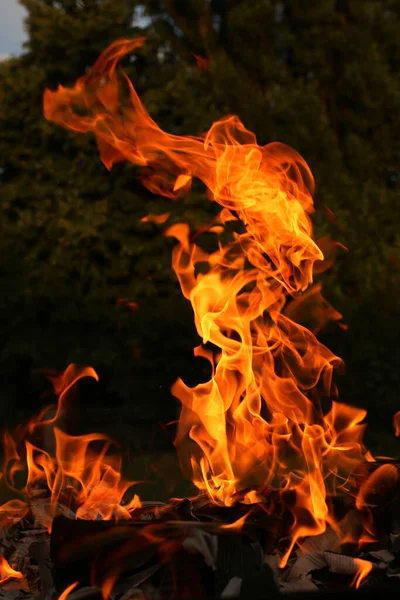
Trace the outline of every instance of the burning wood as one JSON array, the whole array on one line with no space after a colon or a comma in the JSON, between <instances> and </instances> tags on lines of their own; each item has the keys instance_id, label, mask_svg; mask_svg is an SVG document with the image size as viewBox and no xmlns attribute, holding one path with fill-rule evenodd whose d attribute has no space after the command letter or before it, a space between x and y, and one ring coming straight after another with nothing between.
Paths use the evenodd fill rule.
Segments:
<instances>
[{"instance_id":1,"label":"burning wood","mask_svg":"<svg viewBox=\"0 0 400 600\"><path fill-rule=\"evenodd\" d=\"M378 544L371 544L362 550L353 546L351 555L341 552L338 535L329 530L318 538L304 539L301 551L292 552L284 568L280 568L281 555L276 540L282 544L290 530L289 513L274 518L267 516L262 503L247 507L240 503L232 507L217 507L204 495L192 499L174 500L166 504L147 502L133 512L129 521L77 520L66 507L54 518L50 535L47 529L34 529L35 517L32 510L3 536L2 544L3 560L1 596L7 599L38 597L55 598L68 588L73 599L106 595L112 600L124 598L178 598L191 597L222 598L235 597L255 599L303 591L331 589L345 589L349 586L380 587L386 582L392 582L393 591L400 589L400 538L393 520L391 534L379 543L388 547L377 550ZM354 508L341 523L351 529L351 520L359 522L358 510ZM245 515L245 525L238 531L234 526ZM46 499L41 499L45 511L48 503Z\"/></svg>"},{"instance_id":2,"label":"burning wood","mask_svg":"<svg viewBox=\"0 0 400 600\"><path fill-rule=\"evenodd\" d=\"M103 162L108 168L121 159L149 168L142 181L152 192L175 198L188 192L194 176L208 187L210 198L222 206L220 214L204 231L216 235L218 249L208 254L198 244L200 232L191 233L185 223L170 226L164 234L178 239L171 261L184 295L192 303L196 328L204 343L194 353L210 360L212 379L190 389L179 379L171 389L182 405L176 441L183 465L200 492L193 498L148 505L133 493L135 482L125 481L110 439L100 434L71 436L60 428L71 388L81 377L98 377L93 369L70 366L60 376L51 378L59 400L55 412L44 411L33 421L4 437L4 461L1 484L16 496L0 508L2 540L1 593L6 598L34 597L68 599L99 598L114 600L209 597L216 598L260 598L276 594L332 588L399 585L400 476L397 461L374 459L363 445L365 411L333 400L332 371L342 362L314 337L327 319L340 320L341 315L323 301L319 287L311 287L314 273L323 271L331 262L336 246L327 240L314 241L310 215L313 211L313 177L306 162L292 149L277 143L261 147L236 116L219 120L201 137L165 134L150 118L130 82L116 71L120 58L143 44L143 39L117 41L104 51L90 72L76 82L75 88L44 92L45 117L79 133L94 132ZM309 330L295 321L309 309L313 320ZM142 220L167 223L169 215L149 215ZM44 434L53 441L54 453L39 445ZM321 398L332 403L324 413ZM393 421L399 434L399 412Z\"/></svg>"}]
</instances>

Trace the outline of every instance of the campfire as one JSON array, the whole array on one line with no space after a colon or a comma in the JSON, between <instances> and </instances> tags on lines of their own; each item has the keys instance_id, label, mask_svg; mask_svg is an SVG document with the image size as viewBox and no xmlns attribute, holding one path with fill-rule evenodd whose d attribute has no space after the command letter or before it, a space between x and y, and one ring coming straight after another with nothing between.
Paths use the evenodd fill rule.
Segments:
<instances>
[{"instance_id":1,"label":"campfire","mask_svg":"<svg viewBox=\"0 0 400 600\"><path fill-rule=\"evenodd\" d=\"M366 412L339 401L331 376L343 362L316 339L316 334L329 319L344 327L340 314L324 300L312 277L330 267L338 245L328 239L314 240L310 215L313 211L313 175L298 152L278 142L261 146L235 115L222 118L201 136L177 136L162 131L148 114L129 79L118 66L121 59L145 43L142 38L117 41L104 51L91 70L72 87L44 93L44 117L78 133L95 133L102 162L109 170L115 162L128 161L142 168L142 184L155 194L177 199L188 193L194 177L207 187L209 200L222 206L218 216L206 227L192 232L186 223L170 224L171 214L149 215L142 220L164 224L164 235L177 239L171 261L183 294L192 304L196 329L203 342L193 353L210 361L211 379L190 389L180 378L171 389L181 406L175 444L183 469L199 491L191 498L173 498L166 502L149 502L135 494L135 482L124 480L121 461L111 440L103 434L69 435L61 428L71 390L82 377L98 378L93 368L70 365L62 374L49 376L58 399L56 409L45 409L34 419L3 436L2 487L8 498L1 507L0 597L14 599L35 597L77 600L92 597L115 600L178 598L263 598L296 592L361 588L400 590L400 465L393 459L372 456L363 443ZM205 233L214 240L212 251L203 249L200 236ZM394 417L395 434L400 436L400 411ZM309 327L299 323L306 314Z\"/></svg>"}]
</instances>

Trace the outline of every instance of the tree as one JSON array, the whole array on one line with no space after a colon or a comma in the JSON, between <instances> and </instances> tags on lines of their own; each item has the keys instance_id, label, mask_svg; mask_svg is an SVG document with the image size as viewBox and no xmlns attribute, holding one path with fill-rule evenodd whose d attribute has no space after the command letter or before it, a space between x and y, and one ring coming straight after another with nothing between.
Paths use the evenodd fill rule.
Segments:
<instances>
[{"instance_id":1,"label":"tree","mask_svg":"<svg viewBox=\"0 0 400 600\"><path fill-rule=\"evenodd\" d=\"M161 403L167 395L172 405L158 408L159 418L166 410L169 419L174 413L174 402L169 395L169 386L177 375L171 374L188 334L179 335L180 315L188 310L170 271L170 241L162 238L156 225L140 223L140 218L150 212L161 211L156 201L137 183L136 170L121 164L110 175L99 161L95 140L66 133L43 119L42 96L45 88L71 84L91 65L104 46L116 38L138 35L138 28L131 23L138 5L127 0L79 1L23 0L28 12L27 26L29 37L23 56L1 63L0 124L2 135L0 144L1 164L1 328L3 341L0 359L4 398L10 409L14 401L23 406L37 401L43 378L30 376L32 370L48 367L64 369L70 361L92 365L99 371L106 402L130 399L132 418L146 411L153 416L155 410L149 406L148 395ZM158 77L156 50L151 44L137 65L130 66L134 75L148 82L152 76ZM136 301L140 307L138 315L131 314L122 299ZM173 359L167 362L160 351L163 344Z\"/></svg>"}]
</instances>

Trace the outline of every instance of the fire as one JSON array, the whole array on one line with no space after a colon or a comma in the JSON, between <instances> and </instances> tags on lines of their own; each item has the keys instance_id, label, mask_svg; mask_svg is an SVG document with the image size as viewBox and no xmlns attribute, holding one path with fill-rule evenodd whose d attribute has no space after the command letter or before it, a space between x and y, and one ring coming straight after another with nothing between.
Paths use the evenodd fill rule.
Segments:
<instances>
[{"instance_id":1,"label":"fire","mask_svg":"<svg viewBox=\"0 0 400 600\"><path fill-rule=\"evenodd\" d=\"M111 442L104 434L93 434L77 436L68 435L57 426L67 407L69 391L78 380L88 376L97 379L97 374L90 368L81 369L71 364L59 377L51 377L55 391L59 395L57 409L54 417L48 418L49 407L14 433L5 432L3 440L4 456L2 474L2 483L10 490L19 495L23 494L24 500L10 500L0 507L0 528L9 527L23 518L37 494L49 494L49 500L44 513L40 515L38 525L51 530L51 523L58 510L58 501L67 506L73 504L78 518L93 519L130 518L132 510L141 505L139 499L135 494L130 502L122 505L122 501L126 496L126 492L135 484L124 480L121 474L121 459L109 453ZM54 436L55 450L54 455L30 440L35 439L43 440L44 434L49 432ZM22 476L23 480L22 486L18 486L17 480Z\"/></svg>"},{"instance_id":2,"label":"fire","mask_svg":"<svg viewBox=\"0 0 400 600\"><path fill-rule=\"evenodd\" d=\"M66 600L69 595L77 586L79 582L74 582L65 589L59 597L58 600Z\"/></svg>"},{"instance_id":3,"label":"fire","mask_svg":"<svg viewBox=\"0 0 400 600\"><path fill-rule=\"evenodd\" d=\"M314 305L314 332L329 318L340 320L341 315L322 301L319 288L311 288L314 273L326 269L325 255L335 246L327 241L315 242L310 217L313 210L314 179L308 165L296 151L278 142L259 147L254 134L246 129L237 117L231 115L214 123L203 136L175 136L162 131L148 114L126 74L116 72L120 58L144 44L144 38L117 41L104 51L89 73L78 80L72 89L60 87L55 91L46 90L44 97L44 117L79 133L94 132L103 163L110 169L114 163L126 160L149 169L141 179L150 191L175 199L187 192L194 177L201 180L207 187L210 199L220 204L222 210L207 230L215 234L219 248L209 254L200 248L185 223L169 227L164 233L177 239L171 260L183 293L192 304L196 328L204 343L193 352L208 359L213 373L209 381L190 388L179 379L171 389L182 405L176 441L184 468L189 469L198 490L206 490L216 504L232 505L238 492L250 487L252 491L241 500L248 503L261 500L269 490L279 490L283 500L294 497L287 505L293 514L292 541L288 553L299 538L322 533L328 524L335 525L326 494L355 489L354 469L362 462L365 451L362 441L366 411L333 400L332 373L343 362L317 340L313 332L293 320L307 302ZM222 244L221 233L231 231L230 238ZM60 433L58 443L67 448ZM329 401L328 411L321 408Z\"/></svg>"},{"instance_id":4,"label":"fire","mask_svg":"<svg viewBox=\"0 0 400 600\"><path fill-rule=\"evenodd\" d=\"M358 568L357 574L355 576L353 580L352 585L357 589L365 578L366 578L373 568L373 564L369 561L361 559L355 558L354 560Z\"/></svg>"},{"instance_id":5,"label":"fire","mask_svg":"<svg viewBox=\"0 0 400 600\"><path fill-rule=\"evenodd\" d=\"M398 411L394 416L394 424L396 438L400 436L400 411Z\"/></svg>"},{"instance_id":6,"label":"fire","mask_svg":"<svg viewBox=\"0 0 400 600\"><path fill-rule=\"evenodd\" d=\"M4 584L7 581L11 578L16 578L20 579L24 577L22 573L13 569L4 557L0 555L0 585Z\"/></svg>"}]
</instances>

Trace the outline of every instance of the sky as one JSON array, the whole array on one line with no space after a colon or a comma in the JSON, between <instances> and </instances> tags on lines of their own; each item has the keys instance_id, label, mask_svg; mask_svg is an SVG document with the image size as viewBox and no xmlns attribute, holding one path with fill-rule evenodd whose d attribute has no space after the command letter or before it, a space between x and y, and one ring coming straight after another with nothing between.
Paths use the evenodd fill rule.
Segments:
<instances>
[{"instance_id":1,"label":"sky","mask_svg":"<svg viewBox=\"0 0 400 600\"><path fill-rule=\"evenodd\" d=\"M23 21L26 10L19 4L18 0L0 0L0 59L6 58L10 55L18 55L22 49L22 44L26 37L23 27Z\"/></svg>"},{"instance_id":2,"label":"sky","mask_svg":"<svg viewBox=\"0 0 400 600\"><path fill-rule=\"evenodd\" d=\"M23 21L26 11L19 3L18 0L0 0L0 60L6 59L11 55L17 55L21 53L22 49L22 45L26 38ZM138 15L143 27L147 22L139 15Z\"/></svg>"}]
</instances>

